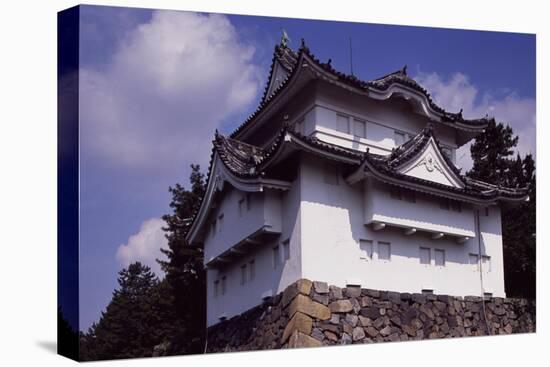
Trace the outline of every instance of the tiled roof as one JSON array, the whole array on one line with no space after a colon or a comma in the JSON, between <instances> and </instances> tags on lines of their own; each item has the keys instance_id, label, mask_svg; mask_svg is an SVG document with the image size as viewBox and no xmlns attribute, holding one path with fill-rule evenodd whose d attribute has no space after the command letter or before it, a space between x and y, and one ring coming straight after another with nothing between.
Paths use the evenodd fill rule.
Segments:
<instances>
[{"instance_id":1,"label":"tiled roof","mask_svg":"<svg viewBox=\"0 0 550 367\"><path fill-rule=\"evenodd\" d=\"M246 127L253 123L255 118L286 86L288 82L299 68L297 66L302 55L306 56L320 68L334 77L339 81L356 88L366 91L377 91L382 92L388 90L393 84L399 84L410 88L424 95L432 109L440 114L443 122L459 124L461 127L482 128L494 119L487 116L476 119L465 119L462 114L462 110L455 113L449 112L436 104L431 97L427 90L407 74L407 70L406 66L399 70L388 74L376 79L368 81L362 80L353 75L341 72L333 68L330 60L325 63L319 61L302 40L302 43L297 52L286 46L280 45L275 46L269 75L261 101L257 108L230 136L234 138ZM267 95L269 88L269 83L273 74L276 61L288 72L287 77L280 84L270 95Z\"/></svg>"}]
</instances>

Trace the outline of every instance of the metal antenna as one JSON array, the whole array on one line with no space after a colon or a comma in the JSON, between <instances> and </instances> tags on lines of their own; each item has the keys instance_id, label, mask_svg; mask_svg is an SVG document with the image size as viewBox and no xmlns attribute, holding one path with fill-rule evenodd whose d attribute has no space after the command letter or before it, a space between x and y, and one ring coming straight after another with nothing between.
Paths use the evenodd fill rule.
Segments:
<instances>
[{"instance_id":1,"label":"metal antenna","mask_svg":"<svg viewBox=\"0 0 550 367\"><path fill-rule=\"evenodd\" d=\"M353 66L353 61L352 44L352 40L350 36L349 38L349 42L350 60L350 67L351 75L354 75Z\"/></svg>"}]
</instances>

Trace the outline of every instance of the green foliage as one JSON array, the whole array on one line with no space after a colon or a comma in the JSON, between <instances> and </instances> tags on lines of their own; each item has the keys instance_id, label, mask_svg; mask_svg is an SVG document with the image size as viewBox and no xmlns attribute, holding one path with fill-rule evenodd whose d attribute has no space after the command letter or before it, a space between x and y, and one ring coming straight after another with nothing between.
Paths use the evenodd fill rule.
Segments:
<instances>
[{"instance_id":1,"label":"green foliage","mask_svg":"<svg viewBox=\"0 0 550 367\"><path fill-rule=\"evenodd\" d=\"M190 224L190 219L199 206L205 190L204 176L200 171L200 165L191 165L192 172L190 176L191 190L187 190L179 184L169 188L172 198L170 205L173 213L162 216L167 224L165 229L168 242L168 250L162 250L168 260L157 260L166 274L166 280L170 288L173 299L172 303L174 319L171 327L168 331L174 354L202 353L204 346L204 335L206 320L205 316L206 304L206 291L205 272L203 266L203 251L201 247L192 247L184 238Z\"/></svg>"},{"instance_id":2,"label":"green foliage","mask_svg":"<svg viewBox=\"0 0 550 367\"><path fill-rule=\"evenodd\" d=\"M514 149L518 142L518 137L514 136L512 128L492 121L483 133L477 136L474 143L471 147L471 153L474 163L472 169L466 173L468 177L498 185L515 188L524 187L529 187L529 201L515 206L511 205L502 207L502 215L504 265L505 284L507 296L535 298L536 272L536 182L535 163L533 157L529 154L522 159L519 154L513 159Z\"/></svg>"},{"instance_id":3,"label":"green foliage","mask_svg":"<svg viewBox=\"0 0 550 367\"><path fill-rule=\"evenodd\" d=\"M113 292L112 300L102 314L98 323L94 323L87 333L81 336L81 360L95 360L142 357L151 356L154 346L164 341L163 329L168 309L164 299L166 289L149 267L137 262L132 264L127 268L120 271L118 281L120 287Z\"/></svg>"}]
</instances>

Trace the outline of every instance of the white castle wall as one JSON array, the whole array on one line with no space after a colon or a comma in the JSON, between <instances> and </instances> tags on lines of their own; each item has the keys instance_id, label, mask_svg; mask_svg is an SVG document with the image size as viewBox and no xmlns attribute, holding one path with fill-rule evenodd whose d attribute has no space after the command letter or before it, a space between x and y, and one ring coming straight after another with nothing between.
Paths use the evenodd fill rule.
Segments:
<instances>
[{"instance_id":1,"label":"white castle wall","mask_svg":"<svg viewBox=\"0 0 550 367\"><path fill-rule=\"evenodd\" d=\"M302 190L302 277L324 281L340 286L355 283L367 288L390 290L405 292L420 292L424 289L431 289L435 293L461 296L481 294L478 266L470 264L469 253L478 254L477 238L472 239L463 244L458 244L454 239L446 238L433 241L429 235L418 233L406 237L402 231L388 228L377 232L364 225L363 206L364 190L361 184L352 187L343 181L336 185L327 185L323 180L325 166L322 161L310 158L304 161L302 180L302 186L307 189ZM498 213L494 209L490 216L481 218L483 246L487 255L491 256L491 272L485 275L485 290L496 296L504 296L502 260L502 248ZM390 243L392 257L389 261L377 259L376 247L379 241ZM373 240L374 252L373 259L362 259L362 253L358 243L360 239ZM432 265L420 264L419 246L432 248ZM445 249L446 263L444 267L434 266L434 249ZM417 208L418 213L439 210L439 218L444 218L447 212L419 201ZM469 210L473 218L473 210Z\"/></svg>"},{"instance_id":2,"label":"white castle wall","mask_svg":"<svg viewBox=\"0 0 550 367\"><path fill-rule=\"evenodd\" d=\"M260 244L253 248L245 255L221 268L207 269L207 325L210 326L218 322L220 316L224 315L228 318L241 313L261 303L263 297L277 294L300 277L301 271L300 220L299 194L300 190L300 181L296 180L289 191L283 192L267 189L265 195L267 199L263 200L264 193L254 193L251 210L246 218L238 217L238 201L245 193L232 189L224 198L219 210L224 212L224 227L215 241L209 235L205 242L205 255L218 252L223 248L229 248L236 242L234 238L244 237L242 228L246 226L245 221L250 220L258 225L258 217L270 218L275 217L271 222L276 222L278 217L281 235L265 243ZM289 238L290 259L282 261L282 248L280 248L281 263L275 268L273 261L273 247L279 244ZM248 272L251 259L255 264L255 277L251 281L248 277L246 284L241 284L241 266L246 264ZM222 276L226 276L226 289L224 295L219 288L218 296L214 297L214 280L221 280ZM283 215L276 215L282 211Z\"/></svg>"}]
</instances>

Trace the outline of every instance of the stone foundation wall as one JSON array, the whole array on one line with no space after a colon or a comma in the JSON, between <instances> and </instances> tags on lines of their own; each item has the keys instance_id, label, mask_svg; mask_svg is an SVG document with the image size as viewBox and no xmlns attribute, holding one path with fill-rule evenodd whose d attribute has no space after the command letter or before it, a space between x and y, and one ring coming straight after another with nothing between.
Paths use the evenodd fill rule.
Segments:
<instances>
[{"instance_id":1,"label":"stone foundation wall","mask_svg":"<svg viewBox=\"0 0 550 367\"><path fill-rule=\"evenodd\" d=\"M535 302L523 299L464 297L402 293L382 291L352 287L342 288L302 279L287 287L284 292L267 300L262 304L240 315L208 328L207 352L218 352L273 349L284 348L313 347L328 345L412 340L535 332Z\"/></svg>"}]
</instances>

